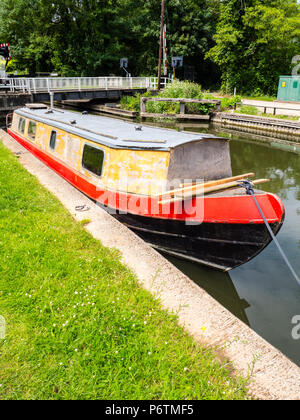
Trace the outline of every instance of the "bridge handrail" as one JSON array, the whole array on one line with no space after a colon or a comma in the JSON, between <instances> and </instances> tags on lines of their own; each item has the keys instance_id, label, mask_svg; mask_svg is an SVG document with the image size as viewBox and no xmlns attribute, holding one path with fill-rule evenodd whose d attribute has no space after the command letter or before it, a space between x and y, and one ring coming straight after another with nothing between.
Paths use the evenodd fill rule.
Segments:
<instances>
[{"instance_id":1,"label":"bridge handrail","mask_svg":"<svg viewBox=\"0 0 300 420\"><path fill-rule=\"evenodd\" d=\"M47 92L65 90L77 90L77 91L93 89L136 89L140 88L151 89L157 89L158 83L158 77L74 77L54 77L46 78L41 78L12 78L6 79L6 83L4 87L12 92L17 91L21 91L24 93L30 93ZM161 78L161 85L166 86L171 80L167 78Z\"/></svg>"}]
</instances>

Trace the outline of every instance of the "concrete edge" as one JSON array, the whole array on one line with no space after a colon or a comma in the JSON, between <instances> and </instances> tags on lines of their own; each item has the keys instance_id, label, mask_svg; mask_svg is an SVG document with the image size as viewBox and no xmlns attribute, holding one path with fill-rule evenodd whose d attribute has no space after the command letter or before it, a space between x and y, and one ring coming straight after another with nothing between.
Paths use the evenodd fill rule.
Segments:
<instances>
[{"instance_id":1,"label":"concrete edge","mask_svg":"<svg viewBox=\"0 0 300 420\"><path fill-rule=\"evenodd\" d=\"M278 350L267 342L223 307L202 289L143 241L55 173L28 152L1 129L0 138L4 144L12 153L21 152L19 159L21 164L32 174L37 177L41 184L56 196L77 221L88 219L92 221L85 228L106 247L117 248L122 256L122 262L135 272L142 287L146 289L161 300L164 308L178 315L179 323L193 336L195 340L209 346L218 346L223 354L231 361L237 375L247 376L251 373L249 388L250 395L256 398L272 400L300 400L300 368L292 362ZM87 205L91 210L82 213L74 211L77 205Z\"/></svg>"}]
</instances>

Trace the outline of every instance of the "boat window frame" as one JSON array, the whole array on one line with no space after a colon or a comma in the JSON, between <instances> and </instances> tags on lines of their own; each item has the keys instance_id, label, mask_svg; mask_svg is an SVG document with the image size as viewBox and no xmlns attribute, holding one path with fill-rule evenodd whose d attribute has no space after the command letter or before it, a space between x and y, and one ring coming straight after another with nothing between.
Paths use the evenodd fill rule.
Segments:
<instances>
[{"instance_id":1,"label":"boat window frame","mask_svg":"<svg viewBox=\"0 0 300 420\"><path fill-rule=\"evenodd\" d=\"M21 116L19 117L18 126L18 132L22 134L25 134L26 128L26 118ZM22 131L20 128L21 122L23 123L24 121L24 128Z\"/></svg>"},{"instance_id":2,"label":"boat window frame","mask_svg":"<svg viewBox=\"0 0 300 420\"><path fill-rule=\"evenodd\" d=\"M49 143L49 147L51 151L56 151L57 141L57 131L55 130L51 130L50 138ZM55 144L53 149L51 146L52 134L55 133Z\"/></svg>"},{"instance_id":3,"label":"boat window frame","mask_svg":"<svg viewBox=\"0 0 300 420\"><path fill-rule=\"evenodd\" d=\"M104 149L96 145L92 144L88 142L84 142L82 150L81 164L81 168L99 179L101 179L102 178L104 173L104 169L106 157L106 153ZM88 146L99 150L103 152L103 159L102 166L101 175L97 175L97 174L84 167L83 162L84 150L85 146Z\"/></svg>"},{"instance_id":4,"label":"boat window frame","mask_svg":"<svg viewBox=\"0 0 300 420\"><path fill-rule=\"evenodd\" d=\"M27 134L29 138L30 136L30 139L35 140L37 132L37 122L34 120L28 120L27 130ZM34 136L29 133L29 129L31 124L34 124L35 126L35 131Z\"/></svg>"}]
</instances>

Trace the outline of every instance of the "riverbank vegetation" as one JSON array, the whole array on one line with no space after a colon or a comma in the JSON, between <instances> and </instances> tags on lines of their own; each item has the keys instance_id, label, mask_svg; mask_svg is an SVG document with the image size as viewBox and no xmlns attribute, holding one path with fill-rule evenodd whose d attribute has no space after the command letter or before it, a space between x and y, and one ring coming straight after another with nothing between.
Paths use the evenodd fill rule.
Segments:
<instances>
[{"instance_id":1,"label":"riverbank vegetation","mask_svg":"<svg viewBox=\"0 0 300 420\"><path fill-rule=\"evenodd\" d=\"M164 399L247 399L244 381L234 378L227 362L218 362L214 351L198 345L177 323L177 318L163 310L158 300L140 287L135 277L120 261L117 252L107 249L85 231L83 223L77 223L58 201L32 177L0 143L0 313L6 320L6 340L0 339L0 399Z\"/></svg>"},{"instance_id":2,"label":"riverbank vegetation","mask_svg":"<svg viewBox=\"0 0 300 420\"><path fill-rule=\"evenodd\" d=\"M160 14L161 0L88 0L84 1L68 0L46 0L33 2L29 0L1 0L0 5L0 42L10 42L14 60L9 67L11 72L17 71L23 73L55 72L63 76L78 76L125 75L119 64L121 57L129 57L129 72L134 76L157 75L157 63L160 29ZM293 67L292 58L299 55L300 21L300 4L295 0L167 0L166 5L166 14L169 72L172 72L171 63L171 56L184 56L184 69L176 69L176 75L182 79L191 78L207 89L221 88L225 93L232 93L236 87L238 93L258 96L273 95L277 92L278 76L291 73Z\"/></svg>"},{"instance_id":3,"label":"riverbank vegetation","mask_svg":"<svg viewBox=\"0 0 300 420\"><path fill-rule=\"evenodd\" d=\"M167 85L166 88L159 92L155 97L164 98L206 99L211 100L219 99L221 102L221 110L232 108L241 101L241 96L225 97L220 97L207 92L203 91L201 85L186 81L182 82L176 81ZM177 103L173 103L160 101L158 102L146 102L146 112L161 114L179 114L180 110L179 102ZM126 96L122 97L120 103L121 109L140 112L140 101L141 97L151 97L155 96L150 92L143 94L138 94L134 96ZM191 114L208 114L217 107L213 104L204 104L186 104L186 113Z\"/></svg>"},{"instance_id":4,"label":"riverbank vegetation","mask_svg":"<svg viewBox=\"0 0 300 420\"><path fill-rule=\"evenodd\" d=\"M277 91L279 75L289 75L295 65L291 63L293 57L299 54L300 22L300 6L297 0L227 0L220 3L218 22L214 36L215 46L207 53L206 57L212 59L221 69L222 90L232 92L235 87L242 93L255 93L255 97L263 94L273 95Z\"/></svg>"},{"instance_id":5,"label":"riverbank vegetation","mask_svg":"<svg viewBox=\"0 0 300 420\"><path fill-rule=\"evenodd\" d=\"M240 114L244 114L254 116L258 116L272 118L289 120L294 121L299 121L299 116L281 115L276 115L269 113L265 113L259 110L257 107L253 106L245 105L244 105L237 107L237 108L235 112Z\"/></svg>"}]
</instances>

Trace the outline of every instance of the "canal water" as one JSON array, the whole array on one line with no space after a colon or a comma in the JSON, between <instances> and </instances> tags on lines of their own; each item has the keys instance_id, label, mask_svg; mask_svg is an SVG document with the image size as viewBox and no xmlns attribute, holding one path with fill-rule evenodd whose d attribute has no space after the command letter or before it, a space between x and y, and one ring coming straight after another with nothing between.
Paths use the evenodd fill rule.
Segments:
<instances>
[{"instance_id":1,"label":"canal water","mask_svg":"<svg viewBox=\"0 0 300 420\"><path fill-rule=\"evenodd\" d=\"M300 315L300 286L290 273L274 243L271 243L261 254L248 263L227 273L223 273L172 257L167 257L170 261L235 315L270 343L276 347L300 366L300 340L293 339L292 333L293 327L292 320L295 315ZM286 216L284 224L278 236L279 241L296 272L300 275L300 155L295 153L272 147L267 143L255 141L252 135L249 139L245 133L232 135L219 130L195 128L189 128L189 131L203 132L204 131L231 137L230 147L233 175L237 175L242 173L255 172L257 178L270 178L271 182L264 185L263 189L276 194L282 199L286 209Z\"/></svg>"}]
</instances>

